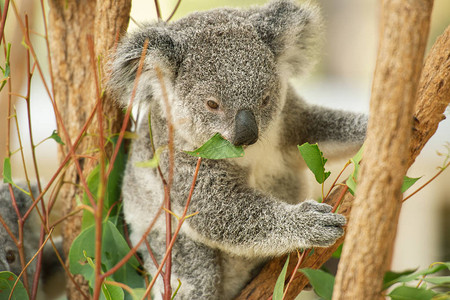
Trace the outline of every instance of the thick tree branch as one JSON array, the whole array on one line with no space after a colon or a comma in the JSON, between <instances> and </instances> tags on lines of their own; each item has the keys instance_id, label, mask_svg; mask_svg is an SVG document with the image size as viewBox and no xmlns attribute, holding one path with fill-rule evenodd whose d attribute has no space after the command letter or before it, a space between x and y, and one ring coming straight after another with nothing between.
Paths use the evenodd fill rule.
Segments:
<instances>
[{"instance_id":1,"label":"thick tree branch","mask_svg":"<svg viewBox=\"0 0 450 300\"><path fill-rule=\"evenodd\" d=\"M418 92L417 102L415 108L415 115L419 121L415 126L415 130L409 146L410 152L408 166L412 164L429 139L435 132L440 121L444 119L443 113L450 102L450 26L437 40L430 52L425 63L421 77ZM285 261L284 257L274 259L266 265L256 278L241 292L237 299L268 299L272 294L278 274L280 273ZM332 254L343 241L342 237L336 244L329 248L321 248L315 249L314 254L309 257L301 267L318 268L331 257ZM294 299L297 294L301 291L308 282L308 278L301 274L292 283L286 299ZM350 214L350 209L354 199L351 195L347 193L341 208L339 212L349 218ZM336 202L340 188L330 195L328 203L332 205ZM292 255L290 270L295 266L296 261Z\"/></svg>"},{"instance_id":2,"label":"thick tree branch","mask_svg":"<svg viewBox=\"0 0 450 300\"><path fill-rule=\"evenodd\" d=\"M384 274L390 266L402 200L401 187L408 168L409 144L412 136L413 120L413 113L429 29L433 0L404 1L400 0L382 0L380 40L370 105L370 115L363 157L364 161L359 174L358 188L347 231L347 238L336 277L333 299L377 299L382 297L381 290Z\"/></svg>"},{"instance_id":3,"label":"thick tree branch","mask_svg":"<svg viewBox=\"0 0 450 300\"><path fill-rule=\"evenodd\" d=\"M73 137L78 136L80 130L94 108L96 100L96 94L94 78L90 62L87 41L88 35L93 35L96 55L100 57L103 64L109 49L113 47L120 34L124 33L127 28L131 6L131 0L104 0L100 1L84 0L49 0L49 34L52 65L54 96L69 136ZM65 182L73 183L64 185L60 194L59 201L63 201L65 213L69 213L75 209L77 196L82 192L77 188L80 178L75 168L69 167L65 174ZM122 111L115 106L105 105L103 111L104 128L108 131L104 134L117 133L122 125L123 115ZM63 232L64 242L64 249L67 254L75 237L79 234L81 226L81 215L68 219L64 224ZM84 136L77 153L82 153L98 148L97 135ZM92 160L79 159L84 174L88 173L97 162ZM81 296L69 281L68 294L69 299L77 299ZM84 291L88 294L88 287L81 275L76 277L78 283L84 287ZM68 149L60 148L60 159L64 158ZM106 154L110 153L112 149L107 147ZM92 130L96 130L96 126Z\"/></svg>"}]
</instances>

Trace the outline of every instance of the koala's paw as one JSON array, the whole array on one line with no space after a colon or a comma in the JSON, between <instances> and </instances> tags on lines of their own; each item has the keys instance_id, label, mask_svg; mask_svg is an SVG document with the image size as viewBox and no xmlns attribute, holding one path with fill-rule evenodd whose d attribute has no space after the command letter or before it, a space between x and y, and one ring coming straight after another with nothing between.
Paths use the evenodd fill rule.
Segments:
<instances>
[{"instance_id":1,"label":"koala's paw","mask_svg":"<svg viewBox=\"0 0 450 300\"><path fill-rule=\"evenodd\" d=\"M314 247L327 247L335 243L336 240L344 234L343 226L346 224L346 218L342 215L331 213L332 207L327 204L317 202L313 200L309 200L304 202L299 206L302 211L302 222L306 225L304 229L304 236L305 248Z\"/></svg>"}]
</instances>

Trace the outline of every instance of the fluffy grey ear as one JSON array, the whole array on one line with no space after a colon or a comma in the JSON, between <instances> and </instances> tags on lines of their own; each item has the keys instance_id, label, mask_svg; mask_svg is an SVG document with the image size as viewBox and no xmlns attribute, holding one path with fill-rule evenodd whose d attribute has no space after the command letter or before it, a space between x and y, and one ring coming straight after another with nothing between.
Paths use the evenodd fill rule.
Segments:
<instances>
[{"instance_id":1,"label":"fluffy grey ear","mask_svg":"<svg viewBox=\"0 0 450 300\"><path fill-rule=\"evenodd\" d=\"M155 67L160 68L167 83L173 82L179 65L181 49L172 37L173 33L167 28L165 23L157 23L155 24L147 24L137 31L127 36L119 43L115 52L110 56L108 66L108 75L106 87L106 93L125 107L129 103L133 89L139 63L143 49L146 40L148 40L147 52L142 73L139 79L139 83L134 100L134 103L149 101L153 96L154 88L148 85L157 82Z\"/></svg>"},{"instance_id":2,"label":"fluffy grey ear","mask_svg":"<svg viewBox=\"0 0 450 300\"><path fill-rule=\"evenodd\" d=\"M270 48L281 65L283 70L288 71L290 76L294 76L300 75L308 71L315 64L315 56L321 43L322 37L322 21L318 7L315 6L308 2L298 5L289 0L279 0L272 2L259 11L254 11L250 18L261 38Z\"/></svg>"}]
</instances>

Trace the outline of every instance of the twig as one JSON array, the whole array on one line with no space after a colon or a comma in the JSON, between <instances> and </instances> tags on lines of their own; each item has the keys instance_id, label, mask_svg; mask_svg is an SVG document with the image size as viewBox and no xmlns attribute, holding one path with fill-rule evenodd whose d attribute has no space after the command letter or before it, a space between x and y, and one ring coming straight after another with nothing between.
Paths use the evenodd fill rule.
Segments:
<instances>
[{"instance_id":1,"label":"twig","mask_svg":"<svg viewBox=\"0 0 450 300\"><path fill-rule=\"evenodd\" d=\"M166 22L169 22L172 18L178 9L180 4L181 4L181 0L178 0L174 8L169 16L166 20Z\"/></svg>"},{"instance_id":2,"label":"twig","mask_svg":"<svg viewBox=\"0 0 450 300\"><path fill-rule=\"evenodd\" d=\"M97 116L99 136L98 140L98 144L100 152L100 176L99 195L97 200L97 204L95 208L95 241L96 239L95 248L95 284L93 290L93 299L99 299L103 280L102 275L102 242L103 208L105 189L107 178L105 175L105 160L103 126L103 108L102 101L103 99L100 93L96 63L95 57L96 58L94 46L94 41L92 36L89 34L87 38L88 42L88 48L90 56L90 62L93 69L96 97L99 104L97 107Z\"/></svg>"},{"instance_id":3,"label":"twig","mask_svg":"<svg viewBox=\"0 0 450 300\"><path fill-rule=\"evenodd\" d=\"M406 197L404 198L402 202L404 202L416 194L420 191L430 183L434 180L446 169L450 166L450 162L445 165L445 166L441 168L439 172L438 172L429 180L416 190L412 193Z\"/></svg>"},{"instance_id":4,"label":"twig","mask_svg":"<svg viewBox=\"0 0 450 300\"><path fill-rule=\"evenodd\" d=\"M10 0L5 0L4 6L4 10L2 14L2 18L0 28L0 41L2 40L4 35L4 31L6 20L7 15L9 6Z\"/></svg>"},{"instance_id":5,"label":"twig","mask_svg":"<svg viewBox=\"0 0 450 300\"><path fill-rule=\"evenodd\" d=\"M200 167L202 158L198 158L198 159L191 186L190 190L184 210L173 236L168 248L167 247L166 252L159 267L157 271L153 276L152 280L145 292L143 298L147 297L156 281L157 278L161 272L162 268L164 265L175 242L182 225L186 218L188 208L194 191L195 185Z\"/></svg>"},{"instance_id":6,"label":"twig","mask_svg":"<svg viewBox=\"0 0 450 300\"><path fill-rule=\"evenodd\" d=\"M17 284L20 279L20 278L23 274L25 279L26 271L26 270L31 263L39 253L41 253L42 250L48 240L51 236L52 232L53 232L54 228L51 228L47 237L41 245L37 252L34 255L30 260L24 267L19 275L18 275L16 280L13 286L12 287L11 292L8 299L9 300L11 299L12 295Z\"/></svg>"},{"instance_id":7,"label":"twig","mask_svg":"<svg viewBox=\"0 0 450 300\"><path fill-rule=\"evenodd\" d=\"M155 70L161 87L163 99L166 107L168 134L169 161L168 178L167 182L163 182L165 195L164 198L166 213L165 211L166 223L166 249L167 249L172 239L172 221L170 213L171 207L170 193L173 181L174 169L174 131L173 122L171 114L171 108L169 102L167 91L161 69L156 65ZM171 273L172 259L171 252L169 252L166 264L166 267L164 277L164 299L170 300L171 290Z\"/></svg>"},{"instance_id":8,"label":"twig","mask_svg":"<svg viewBox=\"0 0 450 300\"><path fill-rule=\"evenodd\" d=\"M282 299L285 299L288 290L290 285L292 282L300 266L304 260L304 259L311 251L311 249L305 249L301 255L301 257L298 251L297 252L298 257L298 261L291 274L289 281L286 286L283 295Z\"/></svg>"},{"instance_id":9,"label":"twig","mask_svg":"<svg viewBox=\"0 0 450 300\"><path fill-rule=\"evenodd\" d=\"M161 11L160 7L159 2L158 0L154 0L155 6L156 11L158 20L161 20L162 18Z\"/></svg>"}]
</instances>

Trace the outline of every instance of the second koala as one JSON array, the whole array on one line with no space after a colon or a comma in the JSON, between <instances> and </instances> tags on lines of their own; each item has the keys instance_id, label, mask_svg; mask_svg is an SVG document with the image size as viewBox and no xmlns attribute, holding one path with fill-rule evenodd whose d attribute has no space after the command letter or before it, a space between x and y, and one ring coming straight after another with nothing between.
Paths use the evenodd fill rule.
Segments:
<instances>
[{"instance_id":1,"label":"second koala","mask_svg":"<svg viewBox=\"0 0 450 300\"><path fill-rule=\"evenodd\" d=\"M186 220L173 249L173 287L177 286L176 278L181 279L182 285L177 297L181 299L230 299L235 297L268 258L284 254L299 248L326 247L334 243L343 233L342 226L347 222L343 216L331 213L331 206L311 200L305 201L301 175L302 162L296 146L308 142L331 143L338 148L361 145L365 135L367 117L363 115L320 107L306 103L295 93L288 80L309 70L321 30L320 16L316 8L307 4L300 6L291 1L274 1L267 5L243 10L226 8L196 13L170 24L162 22L146 25L121 41L112 59L107 92L123 105L127 105L131 97L139 61L145 41L149 41L147 53L134 100L151 114L151 125L155 149L168 144L167 119L169 112L175 129L174 145L175 149L174 176L171 192L172 210L181 216L187 199L197 159L182 151L196 149L217 132L234 144L245 146L245 157L221 160L203 160L188 213L199 213ZM131 228L131 242L137 243L159 210L164 198L163 183L156 169L137 167L136 163L151 159L154 155L147 122L143 119L138 125L137 132L139 136L133 143L123 182L124 210L126 220ZM160 216L148 239L157 261L161 261L165 251L165 218ZM156 268L144 246L141 250L147 271L154 274ZM167 151L161 157L160 166L164 174L168 175L169 163ZM158 298L164 290L161 277L152 293ZM161 68L166 92L162 90L155 67ZM168 96L170 110L163 99Z\"/></svg>"}]
</instances>

